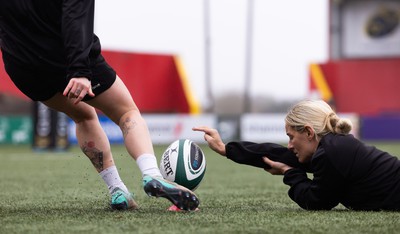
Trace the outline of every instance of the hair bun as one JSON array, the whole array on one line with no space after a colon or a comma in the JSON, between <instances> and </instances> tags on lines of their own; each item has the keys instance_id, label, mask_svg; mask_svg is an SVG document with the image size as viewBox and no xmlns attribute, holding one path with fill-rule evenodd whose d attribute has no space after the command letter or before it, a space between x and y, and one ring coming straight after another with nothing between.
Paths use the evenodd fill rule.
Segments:
<instances>
[{"instance_id":1,"label":"hair bun","mask_svg":"<svg viewBox=\"0 0 400 234\"><path fill-rule=\"evenodd\" d=\"M348 119L339 119L335 127L335 132L337 133L344 134L348 134L352 129L352 124L350 120Z\"/></svg>"}]
</instances>

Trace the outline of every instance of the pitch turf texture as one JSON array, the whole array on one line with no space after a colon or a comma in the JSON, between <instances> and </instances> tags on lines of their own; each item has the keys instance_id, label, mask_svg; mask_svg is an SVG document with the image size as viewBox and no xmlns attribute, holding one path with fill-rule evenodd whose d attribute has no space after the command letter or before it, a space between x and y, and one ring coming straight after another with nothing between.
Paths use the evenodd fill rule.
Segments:
<instances>
[{"instance_id":1,"label":"pitch turf texture","mask_svg":"<svg viewBox=\"0 0 400 234\"><path fill-rule=\"evenodd\" d=\"M339 206L332 211L321 211L317 212L301 210L287 195L288 187L282 183L282 177L271 175L261 169L236 164L212 152L205 145L201 146L207 158L207 170L203 181L196 192L201 200L200 211L187 213L166 211L170 204L166 199L149 197L143 192L140 174L136 165L122 146L112 146L116 163L122 177L130 190L134 192L141 209L134 211L112 211L109 207L109 196L106 187L86 157L75 146L67 152L32 152L29 146L0 146L0 233L171 233L314 233L398 233L400 229L400 212L354 212ZM379 143L377 146L396 155L400 155L400 143ZM156 146L156 154L160 156L166 146Z\"/></svg>"}]
</instances>

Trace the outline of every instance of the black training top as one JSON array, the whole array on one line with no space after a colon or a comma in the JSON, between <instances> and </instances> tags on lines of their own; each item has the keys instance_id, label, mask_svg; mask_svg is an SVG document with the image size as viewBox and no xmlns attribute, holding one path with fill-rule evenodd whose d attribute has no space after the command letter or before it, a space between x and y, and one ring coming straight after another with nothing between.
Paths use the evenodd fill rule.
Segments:
<instances>
[{"instance_id":1,"label":"black training top","mask_svg":"<svg viewBox=\"0 0 400 234\"><path fill-rule=\"evenodd\" d=\"M12 59L12 62L38 69L49 70L60 69L67 72L67 78L78 77L86 77L90 79L92 75L89 68L94 59L97 59L101 49L100 43L97 37L93 32L94 14L94 0L0 0L0 39L2 52L7 54L7 58Z\"/></svg>"},{"instance_id":2,"label":"black training top","mask_svg":"<svg viewBox=\"0 0 400 234\"><path fill-rule=\"evenodd\" d=\"M262 144L234 142L228 143L226 147L227 157L236 162L255 166L262 167L261 157L266 155L273 160L282 162L296 167L287 171L284 176L284 183L290 186L289 195L300 207L310 210L328 210L334 208L340 203L349 209L358 210L400 210L400 160L374 147L366 145L350 135L342 135L328 134L322 138L316 151L309 165L298 167L292 157L296 156L281 148L278 153L276 144L266 143ZM313 172L313 178L309 179L306 172ZM255 152L262 148L262 155ZM268 156L271 151L272 157Z\"/></svg>"},{"instance_id":3,"label":"black training top","mask_svg":"<svg viewBox=\"0 0 400 234\"><path fill-rule=\"evenodd\" d=\"M400 210L400 161L395 157L372 146L368 146L358 140L351 135L340 135L328 134L322 138L316 151L311 160L311 168L314 178L309 180L304 171L297 169L292 169L286 172L284 176L284 183L290 185L289 196L304 209L331 209L340 203L349 209L360 210Z\"/></svg>"}]
</instances>

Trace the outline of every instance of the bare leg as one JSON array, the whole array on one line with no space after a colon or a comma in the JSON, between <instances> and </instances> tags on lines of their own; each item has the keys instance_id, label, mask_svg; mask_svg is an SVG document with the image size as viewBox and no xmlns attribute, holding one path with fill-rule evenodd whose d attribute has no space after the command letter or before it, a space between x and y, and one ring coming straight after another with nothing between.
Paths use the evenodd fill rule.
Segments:
<instances>
[{"instance_id":1,"label":"bare leg","mask_svg":"<svg viewBox=\"0 0 400 234\"><path fill-rule=\"evenodd\" d=\"M116 81L109 89L88 102L87 103L101 110L112 120L119 125L123 133L125 145L128 151L139 167L143 176L143 183L145 192L150 196L163 197L171 201L177 207L184 210L195 210L199 204L197 196L191 191L177 184L167 181L162 178L154 152L149 132L146 124L124 83L117 77Z\"/></svg>"},{"instance_id":2,"label":"bare leg","mask_svg":"<svg viewBox=\"0 0 400 234\"><path fill-rule=\"evenodd\" d=\"M123 134L125 145L129 154L136 160L143 154L154 154L153 147L147 125L140 112L133 100L128 90L118 76L112 87L92 100L88 101L87 103L99 109L111 119L115 123L120 127Z\"/></svg>"},{"instance_id":3,"label":"bare leg","mask_svg":"<svg viewBox=\"0 0 400 234\"><path fill-rule=\"evenodd\" d=\"M156 157L154 155L153 147L147 125L134 101L125 85L118 76L113 85L106 91L95 98L87 102L89 104L100 110L110 118L115 123L120 127L123 134L125 146L128 152L138 165L143 175L149 175L161 177Z\"/></svg>"},{"instance_id":4,"label":"bare leg","mask_svg":"<svg viewBox=\"0 0 400 234\"><path fill-rule=\"evenodd\" d=\"M87 104L82 102L76 105L72 103L73 100L66 98L60 94L56 94L55 96L43 103L52 108L58 111L66 113L76 124L76 132L78 143L84 153L91 161L96 170L100 172L109 167L115 165L111 151L109 142L105 133L99 123L95 109Z\"/></svg>"},{"instance_id":5,"label":"bare leg","mask_svg":"<svg viewBox=\"0 0 400 234\"><path fill-rule=\"evenodd\" d=\"M83 102L77 104L73 104L74 99L68 99L60 94L58 94L43 103L56 110L66 113L76 123L76 133L79 145L82 151L89 159L108 187L109 191L112 196L111 201L111 207L114 209L134 209L138 207L132 196L123 182L120 177L117 169L115 166L108 139L99 122L95 109L89 105Z\"/></svg>"},{"instance_id":6,"label":"bare leg","mask_svg":"<svg viewBox=\"0 0 400 234\"><path fill-rule=\"evenodd\" d=\"M154 152L147 127L146 123L137 109L126 112L120 119L119 125L123 134L126 147L131 156L136 160L140 155L147 154L154 154Z\"/></svg>"}]
</instances>

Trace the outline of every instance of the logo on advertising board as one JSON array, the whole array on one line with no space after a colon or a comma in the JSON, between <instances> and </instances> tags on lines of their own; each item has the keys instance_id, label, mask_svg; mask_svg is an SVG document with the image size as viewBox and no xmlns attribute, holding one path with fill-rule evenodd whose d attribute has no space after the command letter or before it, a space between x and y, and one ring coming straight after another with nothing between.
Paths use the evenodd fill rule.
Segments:
<instances>
[{"instance_id":1,"label":"logo on advertising board","mask_svg":"<svg viewBox=\"0 0 400 234\"><path fill-rule=\"evenodd\" d=\"M399 13L397 10L390 8L381 6L376 12L375 12L370 16L366 23L366 32L369 37L376 39L382 38L387 36L391 34L397 29L398 29L399 21Z\"/></svg>"}]
</instances>

